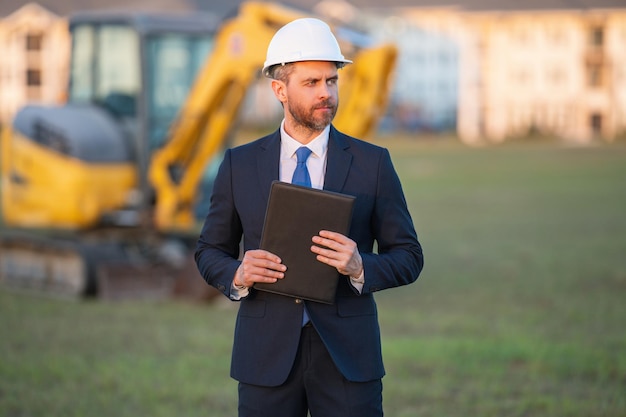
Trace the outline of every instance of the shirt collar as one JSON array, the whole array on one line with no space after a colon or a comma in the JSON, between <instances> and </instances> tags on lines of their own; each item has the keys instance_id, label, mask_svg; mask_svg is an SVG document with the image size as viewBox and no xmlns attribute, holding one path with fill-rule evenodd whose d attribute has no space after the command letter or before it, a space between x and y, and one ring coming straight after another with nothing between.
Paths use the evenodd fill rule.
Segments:
<instances>
[{"instance_id":1,"label":"shirt collar","mask_svg":"<svg viewBox=\"0 0 626 417\"><path fill-rule=\"evenodd\" d=\"M316 157L321 158L325 156L328 146L330 128L329 124L319 135L306 145ZM292 158L294 155L297 149L304 145L302 144L287 134L283 127L285 122L283 118L280 129L281 135L281 158Z\"/></svg>"}]
</instances>

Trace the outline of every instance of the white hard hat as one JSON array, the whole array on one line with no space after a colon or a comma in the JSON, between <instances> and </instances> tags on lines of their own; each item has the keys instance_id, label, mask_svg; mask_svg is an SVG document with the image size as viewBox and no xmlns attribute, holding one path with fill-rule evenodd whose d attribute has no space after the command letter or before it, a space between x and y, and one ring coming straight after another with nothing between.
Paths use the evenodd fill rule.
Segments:
<instances>
[{"instance_id":1,"label":"white hard hat","mask_svg":"<svg viewBox=\"0 0 626 417\"><path fill-rule=\"evenodd\" d=\"M313 18L301 18L288 23L276 32L268 46L266 58L262 72L266 77L270 77L269 68L275 65L304 61L329 61L336 62L339 68L353 62L344 58L342 54L338 43L329 26L321 20Z\"/></svg>"}]
</instances>

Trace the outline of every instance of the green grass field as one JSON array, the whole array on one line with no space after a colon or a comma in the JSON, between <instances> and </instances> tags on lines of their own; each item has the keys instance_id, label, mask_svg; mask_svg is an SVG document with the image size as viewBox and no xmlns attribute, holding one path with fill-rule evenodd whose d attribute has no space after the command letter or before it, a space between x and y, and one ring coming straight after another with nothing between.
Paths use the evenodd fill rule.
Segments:
<instances>
[{"instance_id":1,"label":"green grass field","mask_svg":"<svg viewBox=\"0 0 626 417\"><path fill-rule=\"evenodd\" d=\"M626 416L626 143L577 147L553 141L510 144L485 148L466 148L449 139L378 141L391 149L425 253L425 269L417 284L377 294L387 375L384 380L385 412L390 417ZM229 378L230 349L237 304L221 302L206 306L173 302L68 302L0 292L0 416L151 416L236 416L236 383Z\"/></svg>"}]
</instances>

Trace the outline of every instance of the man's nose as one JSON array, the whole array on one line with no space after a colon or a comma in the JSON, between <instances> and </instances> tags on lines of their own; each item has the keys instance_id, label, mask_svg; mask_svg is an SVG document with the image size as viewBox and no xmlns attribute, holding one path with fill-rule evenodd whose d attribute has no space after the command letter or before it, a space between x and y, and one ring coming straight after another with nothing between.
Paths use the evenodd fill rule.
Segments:
<instances>
[{"instance_id":1,"label":"man's nose","mask_svg":"<svg viewBox=\"0 0 626 417\"><path fill-rule=\"evenodd\" d=\"M320 98L327 98L331 96L332 94L332 87L330 86L326 83L320 83L319 94Z\"/></svg>"}]
</instances>

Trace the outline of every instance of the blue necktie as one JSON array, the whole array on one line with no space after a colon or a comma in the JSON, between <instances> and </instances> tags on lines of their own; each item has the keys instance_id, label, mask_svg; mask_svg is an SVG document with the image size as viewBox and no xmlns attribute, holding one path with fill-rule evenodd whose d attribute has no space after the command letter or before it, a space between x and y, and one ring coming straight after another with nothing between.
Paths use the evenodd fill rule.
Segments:
<instances>
[{"instance_id":1,"label":"blue necktie","mask_svg":"<svg viewBox=\"0 0 626 417\"><path fill-rule=\"evenodd\" d=\"M297 164L293 174L292 180L292 184L304 186L311 187L311 182L309 173L306 164L306 162L312 151L308 148L304 146L301 147L296 150ZM303 312L302 324L303 326L309 322L309 318L305 305Z\"/></svg>"},{"instance_id":2,"label":"blue necktie","mask_svg":"<svg viewBox=\"0 0 626 417\"><path fill-rule=\"evenodd\" d=\"M304 146L301 147L296 150L297 164L293 174L292 180L292 184L300 185L308 187L311 187L311 182L309 173L306 164L306 162L312 151L308 148Z\"/></svg>"}]
</instances>

